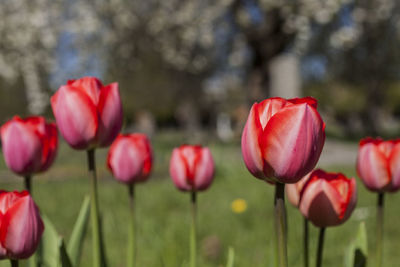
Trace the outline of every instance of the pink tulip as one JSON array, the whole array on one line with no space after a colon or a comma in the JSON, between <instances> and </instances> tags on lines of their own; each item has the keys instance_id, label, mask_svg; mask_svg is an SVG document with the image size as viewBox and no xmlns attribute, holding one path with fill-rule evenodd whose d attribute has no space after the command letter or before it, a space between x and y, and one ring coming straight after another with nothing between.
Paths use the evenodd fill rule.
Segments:
<instances>
[{"instance_id":1,"label":"pink tulip","mask_svg":"<svg viewBox=\"0 0 400 267\"><path fill-rule=\"evenodd\" d=\"M4 124L1 128L1 137L4 157L7 165L12 171L20 175L29 175L47 170L50 167L54 160L56 155L58 144L58 137L56 127L54 123L47 123L43 117L29 117L25 119L15 116L14 118Z\"/></svg>"},{"instance_id":2,"label":"pink tulip","mask_svg":"<svg viewBox=\"0 0 400 267\"><path fill-rule=\"evenodd\" d=\"M101 81L93 77L84 77L80 79L68 81L66 85L61 86L57 92L51 97L51 104L58 128L66 141L75 149L86 149L109 146L116 137L121 129L123 116L122 111L122 106L117 83L113 83L106 86L102 85Z\"/></svg>"},{"instance_id":3,"label":"pink tulip","mask_svg":"<svg viewBox=\"0 0 400 267\"><path fill-rule=\"evenodd\" d=\"M275 97L267 99L259 103L255 103L252 107L242 134L242 153L244 161L249 171L256 177L270 182L291 183L295 183L314 168L320 156L325 140L325 126L317 110L317 101L310 97L290 99L286 100L282 98Z\"/></svg>"},{"instance_id":4,"label":"pink tulip","mask_svg":"<svg viewBox=\"0 0 400 267\"><path fill-rule=\"evenodd\" d=\"M289 201L293 206L298 208L300 203L300 197L303 189L311 173L309 173L298 181L297 183L293 184L286 184L285 187L285 191Z\"/></svg>"},{"instance_id":5,"label":"pink tulip","mask_svg":"<svg viewBox=\"0 0 400 267\"><path fill-rule=\"evenodd\" d=\"M123 183L129 184L146 181L149 176L152 166L152 150L149 139L143 134L128 134L124 135L120 134L112 144L108 153L107 164L115 179Z\"/></svg>"},{"instance_id":6,"label":"pink tulip","mask_svg":"<svg viewBox=\"0 0 400 267\"><path fill-rule=\"evenodd\" d=\"M356 182L354 178L349 179L340 173L328 173L319 169L312 172L305 184L300 196L300 201L299 208L302 214L316 226L319 227L325 227L338 225L344 223L350 216L355 207L357 199L357 195Z\"/></svg>"},{"instance_id":7,"label":"pink tulip","mask_svg":"<svg viewBox=\"0 0 400 267\"><path fill-rule=\"evenodd\" d=\"M193 145L183 145L173 150L170 162L170 175L177 188L183 191L191 191L193 192L206 190L210 185L214 177L214 161L210 151L207 147L203 147L199 145L191 146Z\"/></svg>"},{"instance_id":8,"label":"pink tulip","mask_svg":"<svg viewBox=\"0 0 400 267\"><path fill-rule=\"evenodd\" d=\"M31 256L36 250L40 241L44 228L38 209L33 200L27 191L17 192L16 191L12 192L0 191L0 259L8 258L13 259L25 259Z\"/></svg>"},{"instance_id":9,"label":"pink tulip","mask_svg":"<svg viewBox=\"0 0 400 267\"><path fill-rule=\"evenodd\" d=\"M359 151L357 161L357 171L359 176L367 188L372 191L379 192L392 192L397 191L400 187L400 140L394 140L384 141L380 139L365 138L360 141Z\"/></svg>"}]
</instances>

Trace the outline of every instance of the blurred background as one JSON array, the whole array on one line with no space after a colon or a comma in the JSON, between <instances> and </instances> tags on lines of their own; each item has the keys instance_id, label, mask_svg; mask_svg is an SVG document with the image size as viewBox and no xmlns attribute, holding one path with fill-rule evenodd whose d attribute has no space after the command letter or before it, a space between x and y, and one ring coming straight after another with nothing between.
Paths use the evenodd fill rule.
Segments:
<instances>
[{"instance_id":1,"label":"blurred background","mask_svg":"<svg viewBox=\"0 0 400 267\"><path fill-rule=\"evenodd\" d=\"M125 126L152 134L157 129L177 129L189 134L212 133L220 140L226 141L239 136L251 104L271 96L293 97L310 95L317 98L330 136L342 138L357 138L364 135L396 136L400 128L400 55L399 51L400 23L400 2L393 0L309 0L290 1L268 0L150 0L146 1L108 0L95 1L67 0L2 0L0 7L0 120L4 121L15 114L45 114L52 117L48 99L66 80L89 75L99 76L105 84L118 81L122 92L125 114Z\"/></svg>"},{"instance_id":2,"label":"blurred background","mask_svg":"<svg viewBox=\"0 0 400 267\"><path fill-rule=\"evenodd\" d=\"M152 137L155 155L155 163L152 178L137 190L138 210L139 266L187 266L188 252L189 195L177 192L168 177L168 166L171 150L183 142L207 144L211 149L217 165L216 179L210 190L199 195L199 234L200 266L221 266L225 264L228 247L233 246L236 252L236 266L273 266L272 255L273 227L271 218L273 187L251 177L242 161L240 150L240 136L251 105L270 96L294 97L310 95L318 99L320 111L325 122L328 138L318 166L328 170L344 172L348 176L356 176L355 165L359 138L367 135L393 138L400 135L400 1L389 0L79 0L0 0L0 124L15 115L40 114L53 119L49 103L50 96L68 80L88 75L98 76L106 85L117 80L120 87L124 108L124 131L141 131ZM61 141L58 158L49 172L34 178L34 197L41 209L54 223L58 230L67 240L84 195L89 191L85 154L74 151ZM105 167L106 148L98 152L100 203L102 208L110 266L124 266L125 256L127 208L128 204L126 188L115 182ZM360 222L366 220L371 251L374 247L375 197L358 182L359 200L357 208L347 224L327 230L325 266L341 266L344 250L353 237ZM301 246L298 241L302 236L302 218L298 211L288 205L289 220L289 266L302 266ZM385 266L397 266L400 232L395 222L386 226ZM14 176L0 159L1 189L22 189L22 180ZM398 207L400 195L389 194L387 221L400 222ZM85 244L82 266L91 266L90 235ZM247 206L240 212L230 207L237 200L244 200ZM313 257L317 229L312 228L311 252Z\"/></svg>"}]
</instances>

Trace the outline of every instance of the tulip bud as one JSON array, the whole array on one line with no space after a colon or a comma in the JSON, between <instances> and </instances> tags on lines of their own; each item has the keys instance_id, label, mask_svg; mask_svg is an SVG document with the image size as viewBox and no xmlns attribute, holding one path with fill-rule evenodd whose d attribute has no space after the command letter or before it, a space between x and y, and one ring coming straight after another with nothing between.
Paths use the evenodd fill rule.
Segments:
<instances>
[{"instance_id":1,"label":"tulip bud","mask_svg":"<svg viewBox=\"0 0 400 267\"><path fill-rule=\"evenodd\" d=\"M207 147L203 147L199 145L192 146L190 145L183 145L173 150L170 162L170 175L177 188L183 191L191 191L193 192L206 190L210 185L214 177L214 162L210 151Z\"/></svg>"},{"instance_id":2,"label":"tulip bud","mask_svg":"<svg viewBox=\"0 0 400 267\"><path fill-rule=\"evenodd\" d=\"M275 97L267 99L259 103L255 103L252 107L246 124L243 131L241 144L243 159L249 171L256 177L270 182L291 183L295 183L314 168L320 156L325 140L325 126L317 110L317 101L311 97L291 99L286 100L282 98Z\"/></svg>"},{"instance_id":3,"label":"tulip bud","mask_svg":"<svg viewBox=\"0 0 400 267\"><path fill-rule=\"evenodd\" d=\"M328 173L319 169L312 172L306 182L301 192L299 206L301 213L317 227L325 227L338 225L344 223L350 216L355 207L357 199L357 195L356 182L354 178L349 179L340 173Z\"/></svg>"},{"instance_id":4,"label":"tulip bud","mask_svg":"<svg viewBox=\"0 0 400 267\"><path fill-rule=\"evenodd\" d=\"M123 118L121 101L117 82L104 86L102 85L101 81L93 77L84 77L80 79L68 81L67 85L63 85L59 89L51 98L51 104L57 125L62 135L69 145L76 149L88 149L96 147L105 147L109 146L118 134L122 126L122 120Z\"/></svg>"},{"instance_id":5,"label":"tulip bud","mask_svg":"<svg viewBox=\"0 0 400 267\"><path fill-rule=\"evenodd\" d=\"M152 169L152 151L150 143L145 134L130 134L122 135L120 134L112 144L108 153L107 164L115 179L123 183L129 184L146 181Z\"/></svg>"},{"instance_id":6,"label":"tulip bud","mask_svg":"<svg viewBox=\"0 0 400 267\"><path fill-rule=\"evenodd\" d=\"M12 192L0 191L0 216L1 220L0 229L0 259L8 258L13 259L25 259L31 256L36 250L40 241L44 229L44 225L40 217L38 209L33 200L27 191L17 192L16 191Z\"/></svg>"},{"instance_id":7,"label":"tulip bud","mask_svg":"<svg viewBox=\"0 0 400 267\"><path fill-rule=\"evenodd\" d=\"M29 117L25 119L15 116L14 118L4 124L1 128L1 138L4 158L7 166L14 172L20 175L29 175L47 170L50 167L54 160L56 155L58 144L58 137L56 127L54 123L47 123L43 117Z\"/></svg>"},{"instance_id":8,"label":"tulip bud","mask_svg":"<svg viewBox=\"0 0 400 267\"><path fill-rule=\"evenodd\" d=\"M366 138L361 140L357 160L357 172L366 187L370 190L376 192L392 192L397 191L400 187L400 140L394 140L384 141L381 139Z\"/></svg>"}]
</instances>

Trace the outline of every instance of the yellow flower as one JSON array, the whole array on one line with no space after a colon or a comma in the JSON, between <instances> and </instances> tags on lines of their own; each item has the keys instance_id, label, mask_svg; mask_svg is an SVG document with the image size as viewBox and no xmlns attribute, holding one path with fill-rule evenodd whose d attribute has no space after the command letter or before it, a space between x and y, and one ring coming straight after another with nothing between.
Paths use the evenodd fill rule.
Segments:
<instances>
[{"instance_id":1,"label":"yellow flower","mask_svg":"<svg viewBox=\"0 0 400 267\"><path fill-rule=\"evenodd\" d=\"M243 213L247 208L247 203L244 199L238 198L239 199L235 199L231 204L231 208L234 213Z\"/></svg>"}]
</instances>

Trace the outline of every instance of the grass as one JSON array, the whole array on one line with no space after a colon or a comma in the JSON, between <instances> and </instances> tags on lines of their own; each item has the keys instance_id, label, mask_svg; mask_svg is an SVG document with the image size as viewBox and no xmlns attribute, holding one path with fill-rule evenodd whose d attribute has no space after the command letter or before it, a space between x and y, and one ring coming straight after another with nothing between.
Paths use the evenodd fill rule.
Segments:
<instances>
[{"instance_id":1,"label":"grass","mask_svg":"<svg viewBox=\"0 0 400 267\"><path fill-rule=\"evenodd\" d=\"M273 186L252 177L242 162L239 143L223 144L211 142L207 145L211 148L217 167L215 181L209 190L198 194L199 212L198 220L199 260L198 267L224 266L227 259L228 249L231 245L235 250L235 267L266 267L273 266ZM172 148L179 145L182 140L181 136L162 134L153 139L155 158L153 174L149 181L136 187L138 240L137 267L179 267L188 266L189 254L189 231L190 215L189 194L178 191L170 180L168 172L169 158ZM74 151L62 142L57 160L47 173L34 177L33 184L34 197L42 212L52 220L59 232L67 240L85 194L89 192L89 182L86 171L86 154L82 151ZM108 261L112 267L125 266L126 257L128 222L128 195L126 186L115 182L105 166L107 149L99 149L97 153L97 167L99 178L100 207L102 212ZM359 222L366 221L370 252L374 249L374 236L376 195L366 191L363 185L358 181L359 201L355 212L348 222L340 226L327 229L323 262L325 267L330 266L335 267L343 265L344 252L355 235ZM384 266L397 266L396 260L400 245L400 229L397 224L400 220L400 212L398 212L399 194L388 194L386 201ZM296 209L287 204L289 235L289 266L302 266L302 216ZM23 186L23 180L6 169L4 161L0 159L0 188L10 190L20 190ZM81 266L91 266L91 258L90 231L88 231ZM247 211L238 214L231 211L231 202L239 197L247 201ZM315 254L318 229L311 227L311 266L315 265ZM350 176L355 176L354 166L330 166L329 171L340 171Z\"/></svg>"}]
</instances>

